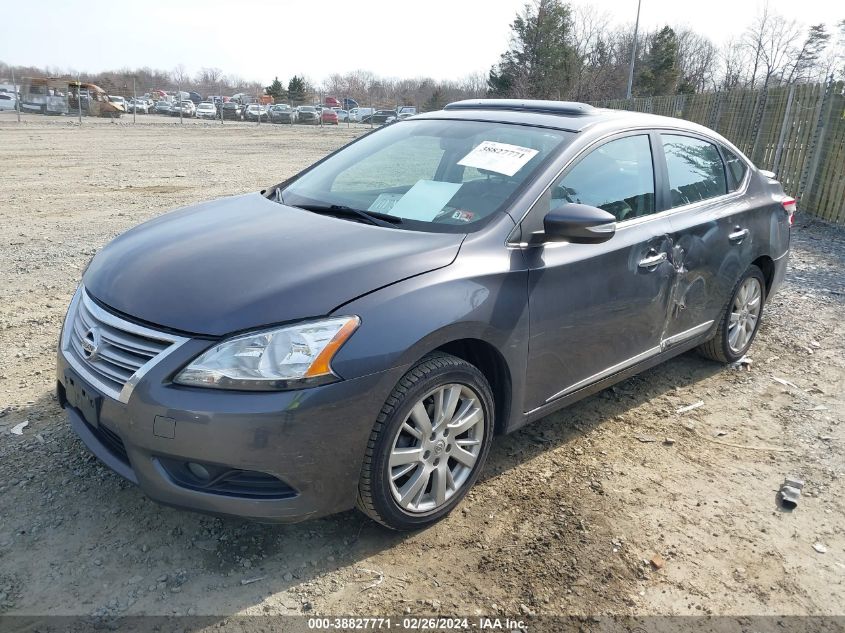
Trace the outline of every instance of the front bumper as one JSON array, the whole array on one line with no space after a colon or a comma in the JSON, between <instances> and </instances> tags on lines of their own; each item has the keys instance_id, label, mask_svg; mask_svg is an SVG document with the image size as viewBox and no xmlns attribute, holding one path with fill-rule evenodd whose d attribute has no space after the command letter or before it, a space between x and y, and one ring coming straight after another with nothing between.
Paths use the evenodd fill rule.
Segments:
<instances>
[{"instance_id":1,"label":"front bumper","mask_svg":"<svg viewBox=\"0 0 845 633\"><path fill-rule=\"evenodd\" d=\"M208 345L208 341L190 340L143 376L125 403L101 394L98 421L86 421L81 410L68 405L68 380L80 380L74 365L79 362L59 349L57 367L59 402L66 408L70 424L91 452L114 471L139 486L150 498L164 504L216 515L233 515L263 522L294 522L351 509L355 504L359 474L370 432L383 402L404 371L403 367L354 379L297 391L264 393L234 392L176 386L169 382L170 375ZM171 465L193 462L223 470L233 469L273 476L288 486L291 492L270 499L249 494L210 492L185 483ZM98 394L88 383L85 388Z\"/></svg>"}]
</instances>

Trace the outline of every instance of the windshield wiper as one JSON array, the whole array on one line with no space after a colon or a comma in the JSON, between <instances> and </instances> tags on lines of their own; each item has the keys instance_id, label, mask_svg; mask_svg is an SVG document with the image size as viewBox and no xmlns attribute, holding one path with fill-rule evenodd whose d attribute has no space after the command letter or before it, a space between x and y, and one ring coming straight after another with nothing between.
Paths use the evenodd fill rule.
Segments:
<instances>
[{"instance_id":1,"label":"windshield wiper","mask_svg":"<svg viewBox=\"0 0 845 633\"><path fill-rule=\"evenodd\" d=\"M395 228L395 226L402 223L402 218L382 213L362 210L342 205L302 204L304 205L291 205L298 208L322 214L352 217L356 217L374 225L390 228Z\"/></svg>"}]
</instances>

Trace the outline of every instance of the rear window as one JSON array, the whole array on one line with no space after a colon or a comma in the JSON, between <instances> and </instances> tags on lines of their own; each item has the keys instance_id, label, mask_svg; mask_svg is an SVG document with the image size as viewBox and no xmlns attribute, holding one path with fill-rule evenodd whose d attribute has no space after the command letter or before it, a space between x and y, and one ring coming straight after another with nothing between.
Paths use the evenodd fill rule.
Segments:
<instances>
[{"instance_id":1,"label":"rear window","mask_svg":"<svg viewBox=\"0 0 845 633\"><path fill-rule=\"evenodd\" d=\"M677 207L716 197L727 193L727 187L724 164L717 148L713 143L689 136L661 134L668 171L671 207Z\"/></svg>"}]
</instances>

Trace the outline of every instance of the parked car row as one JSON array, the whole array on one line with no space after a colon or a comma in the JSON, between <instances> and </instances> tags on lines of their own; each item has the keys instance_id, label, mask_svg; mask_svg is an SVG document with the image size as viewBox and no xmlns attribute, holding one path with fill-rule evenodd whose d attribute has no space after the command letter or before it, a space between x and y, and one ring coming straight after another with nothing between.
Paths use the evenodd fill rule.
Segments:
<instances>
[{"instance_id":1,"label":"parked car row","mask_svg":"<svg viewBox=\"0 0 845 633\"><path fill-rule=\"evenodd\" d=\"M109 95L108 100L123 107L126 112L141 114L155 114L175 116L246 121L255 121L292 124L333 125L350 122L375 124L382 125L415 115L418 111L412 106L402 106L396 109L386 109L376 110L370 107L359 107L353 99L344 99L342 103L333 97L327 97L324 104L292 106L288 104L269 105L249 102L250 97L244 94L238 94L231 97L211 95L204 100L195 92L166 93L162 91L153 91L142 96L129 99L116 95ZM14 109L14 98L10 97L0 104L0 109Z\"/></svg>"}]
</instances>

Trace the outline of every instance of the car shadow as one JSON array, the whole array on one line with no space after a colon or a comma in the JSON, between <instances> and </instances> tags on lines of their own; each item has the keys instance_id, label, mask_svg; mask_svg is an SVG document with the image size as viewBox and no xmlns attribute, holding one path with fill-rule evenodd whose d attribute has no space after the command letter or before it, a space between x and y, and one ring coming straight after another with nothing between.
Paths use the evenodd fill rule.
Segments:
<instances>
[{"instance_id":1,"label":"car shadow","mask_svg":"<svg viewBox=\"0 0 845 633\"><path fill-rule=\"evenodd\" d=\"M238 613L259 605L269 596L278 595L338 570L351 568L366 582L374 578L365 560L425 533L392 533L356 511L294 525L269 525L201 515L156 504L145 497L138 488L114 474L93 457L65 423L54 396L46 394L32 406L42 413L50 439L18 459L54 461L51 469L41 472L44 488L62 486L62 495L34 504L24 522L47 525L37 541L23 543L32 559L45 561L29 567L32 577L52 574L57 545L72 546L81 558L64 564L82 564L90 582L90 594L82 600L82 608L103 617L117 617L125 613L162 613L188 613L189 596L211 595L217 612ZM550 415L507 436L497 437L479 482L486 483L542 453L569 444L592 429L676 388L688 388L725 368L689 352ZM49 612L79 611L79 605L62 602L70 597L87 593L77 587L61 586L62 580L75 578L67 573L56 582ZM281 602L287 613L308 613L313 609L312 598L292 591ZM184 630L199 630L222 618L204 617L179 621ZM6 500L14 504L26 503L26 497ZM112 606L115 590L119 595L116 608ZM112 583L120 589L100 589ZM425 550L424 540L413 546ZM578 500L570 500L577 512ZM31 471L34 464L20 466Z\"/></svg>"}]
</instances>

